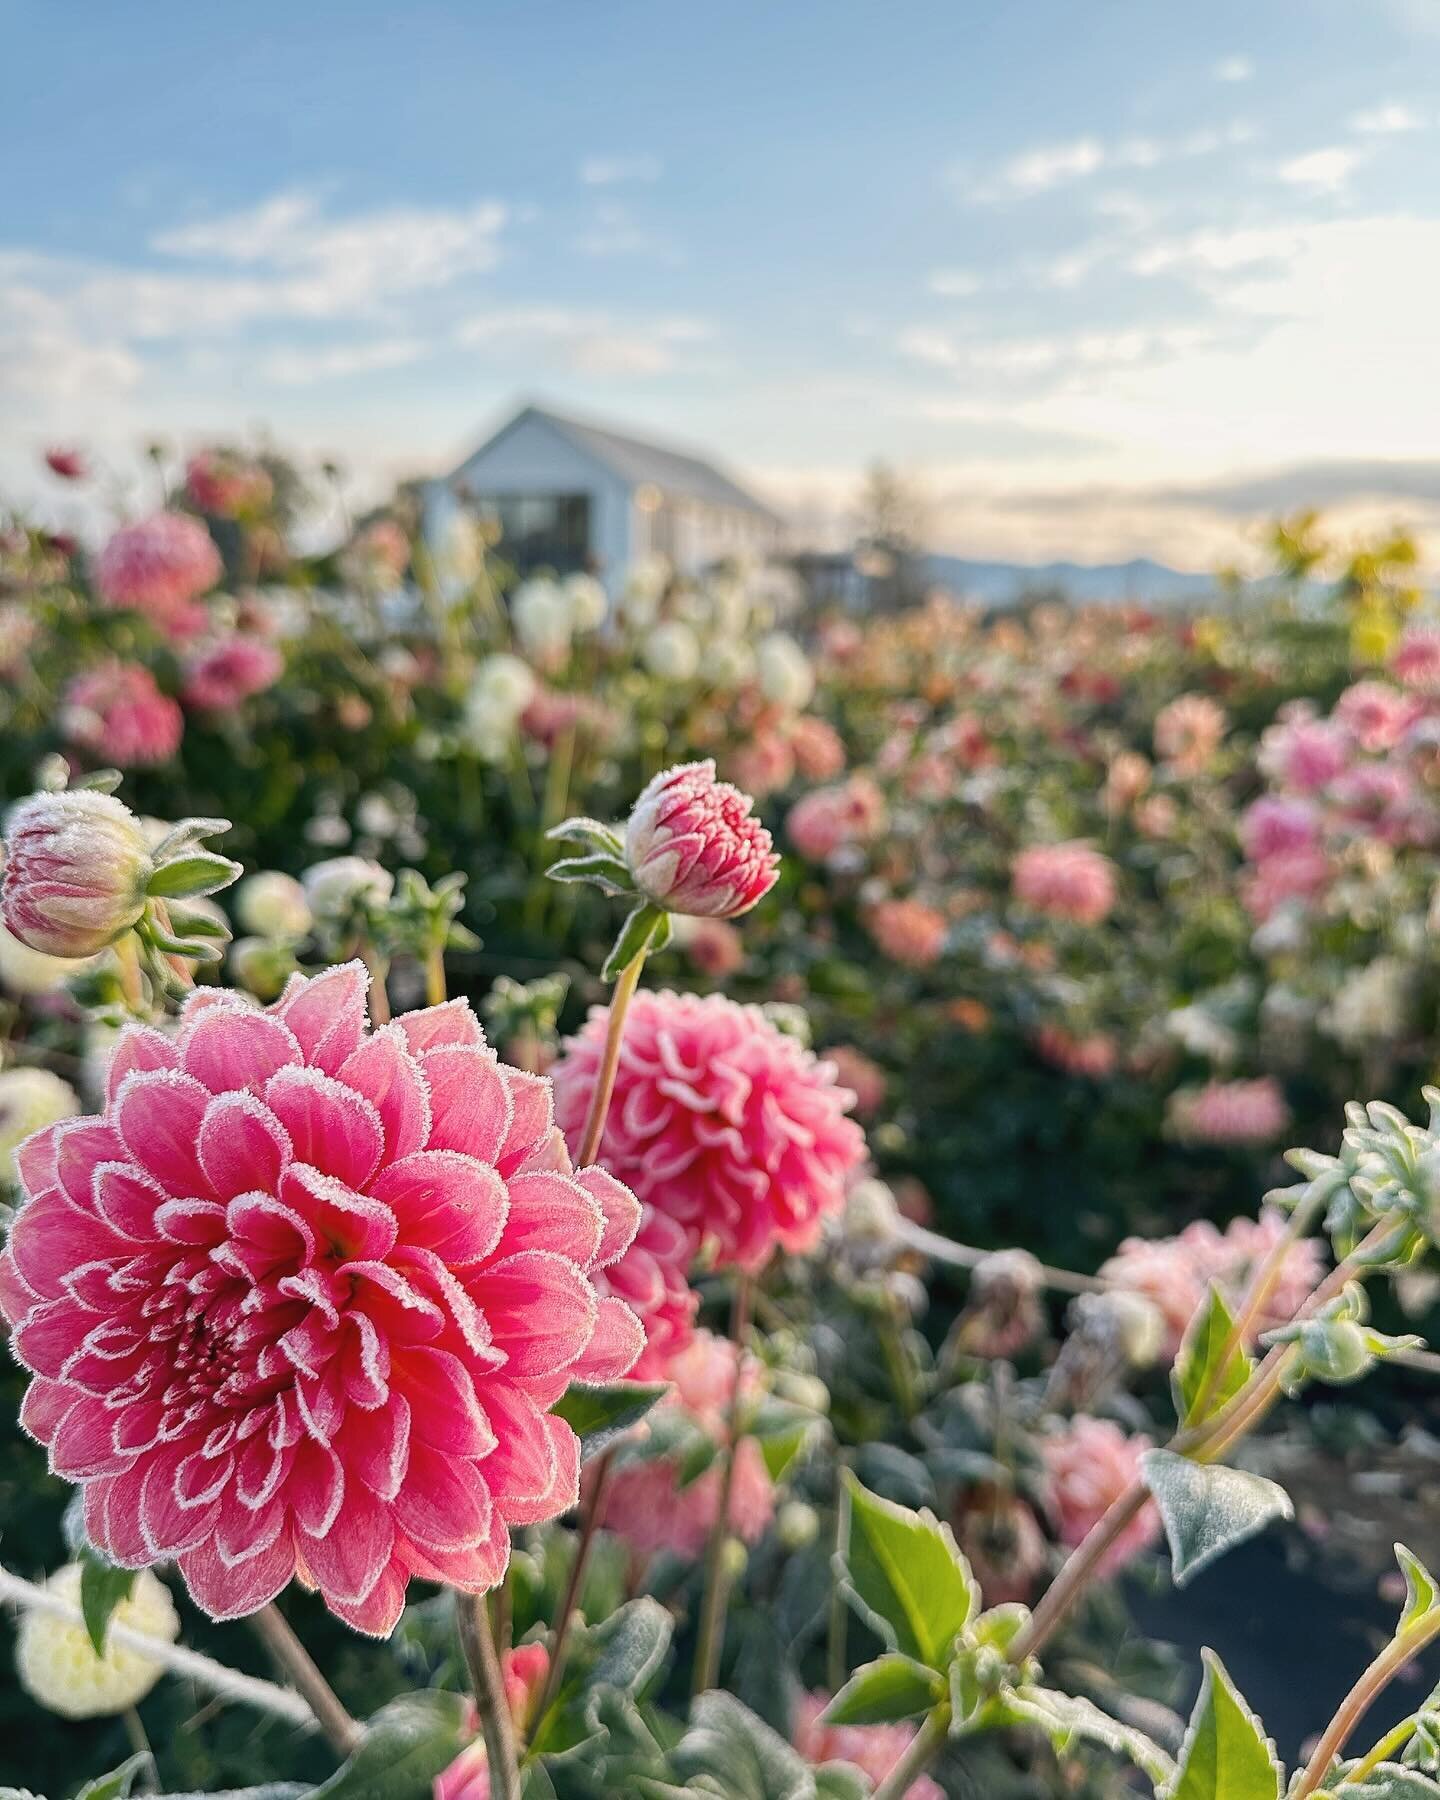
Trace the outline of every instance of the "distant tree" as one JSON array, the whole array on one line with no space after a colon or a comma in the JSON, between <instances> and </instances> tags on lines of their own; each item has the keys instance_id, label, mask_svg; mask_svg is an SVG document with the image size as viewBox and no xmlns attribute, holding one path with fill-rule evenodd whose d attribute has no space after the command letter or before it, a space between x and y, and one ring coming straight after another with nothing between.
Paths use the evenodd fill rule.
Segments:
<instances>
[{"instance_id":1,"label":"distant tree","mask_svg":"<svg viewBox=\"0 0 1440 1800\"><path fill-rule=\"evenodd\" d=\"M920 602L931 585L927 567L929 520L925 496L917 484L886 463L876 461L869 469L857 500L857 562L868 581L872 606L877 610L894 610Z\"/></svg>"}]
</instances>

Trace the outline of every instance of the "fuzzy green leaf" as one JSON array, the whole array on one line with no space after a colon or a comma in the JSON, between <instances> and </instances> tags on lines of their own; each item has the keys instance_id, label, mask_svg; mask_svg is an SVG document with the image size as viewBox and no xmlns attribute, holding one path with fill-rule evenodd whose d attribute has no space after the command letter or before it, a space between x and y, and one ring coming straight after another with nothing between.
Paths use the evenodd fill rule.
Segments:
<instances>
[{"instance_id":1,"label":"fuzzy green leaf","mask_svg":"<svg viewBox=\"0 0 1440 1800\"><path fill-rule=\"evenodd\" d=\"M656 907L645 902L635 907L628 916L602 969L603 979L613 982L639 956L654 947L660 947L660 927L665 927L664 941L668 941L668 917Z\"/></svg>"},{"instance_id":2,"label":"fuzzy green leaf","mask_svg":"<svg viewBox=\"0 0 1440 1800\"><path fill-rule=\"evenodd\" d=\"M469 1739L465 1702L460 1694L431 1689L405 1694L383 1707L369 1720L364 1740L341 1768L308 1796L306 1800L431 1800L434 1779L446 1769Z\"/></svg>"},{"instance_id":3,"label":"fuzzy green leaf","mask_svg":"<svg viewBox=\"0 0 1440 1800\"><path fill-rule=\"evenodd\" d=\"M117 1567L88 1544L80 1551L81 1575L80 1604L87 1635L98 1657L104 1655L109 1622L117 1606L130 1596L136 1577L136 1571Z\"/></svg>"},{"instance_id":4,"label":"fuzzy green leaf","mask_svg":"<svg viewBox=\"0 0 1440 1800\"><path fill-rule=\"evenodd\" d=\"M620 858L600 853L587 856L562 858L550 865L546 871L547 878L561 882L593 884L611 896L634 893L634 881L628 868Z\"/></svg>"},{"instance_id":5,"label":"fuzzy green leaf","mask_svg":"<svg viewBox=\"0 0 1440 1800\"><path fill-rule=\"evenodd\" d=\"M550 1411L569 1425L580 1440L582 1460L587 1460L610 1445L645 1417L670 1390L669 1383L644 1383L623 1381L603 1386L572 1385Z\"/></svg>"},{"instance_id":6,"label":"fuzzy green leaf","mask_svg":"<svg viewBox=\"0 0 1440 1800\"><path fill-rule=\"evenodd\" d=\"M1218 1465L1202 1465L1165 1450L1151 1450L1142 1457L1143 1476L1160 1510L1172 1556L1174 1585L1181 1588L1218 1557L1257 1534L1275 1519L1292 1519L1293 1505L1282 1487L1266 1478Z\"/></svg>"},{"instance_id":7,"label":"fuzzy green leaf","mask_svg":"<svg viewBox=\"0 0 1440 1800\"><path fill-rule=\"evenodd\" d=\"M153 1760L148 1751L141 1751L132 1756L116 1769L85 1784L75 1795L75 1800L127 1800L132 1791L135 1780L142 1770L150 1766Z\"/></svg>"},{"instance_id":8,"label":"fuzzy green leaf","mask_svg":"<svg viewBox=\"0 0 1440 1800\"><path fill-rule=\"evenodd\" d=\"M1173 1782L1161 1791L1160 1800L1280 1800L1283 1772L1260 1723L1233 1686L1221 1662L1209 1651L1204 1651L1204 1679L1180 1755L1178 1771Z\"/></svg>"},{"instance_id":9,"label":"fuzzy green leaf","mask_svg":"<svg viewBox=\"0 0 1440 1800\"><path fill-rule=\"evenodd\" d=\"M1395 1553L1406 1582L1406 1600L1397 1631L1399 1636L1425 1618L1433 1611L1440 1597L1440 1588L1426 1567L1403 1544L1394 1545Z\"/></svg>"},{"instance_id":10,"label":"fuzzy green leaf","mask_svg":"<svg viewBox=\"0 0 1440 1800\"><path fill-rule=\"evenodd\" d=\"M1088 1699L1040 1687L1026 1686L1007 1691L1005 1697L1012 1715L1040 1727L1060 1756L1066 1754L1077 1740L1096 1744L1132 1762L1157 1786L1175 1778L1176 1770L1172 1758L1145 1734L1114 1719Z\"/></svg>"},{"instance_id":11,"label":"fuzzy green leaf","mask_svg":"<svg viewBox=\"0 0 1440 1800\"><path fill-rule=\"evenodd\" d=\"M548 830L546 836L549 841L572 842L593 847L599 853L623 860L624 846L622 834L617 828L590 817L574 816L561 822Z\"/></svg>"},{"instance_id":12,"label":"fuzzy green leaf","mask_svg":"<svg viewBox=\"0 0 1440 1800\"><path fill-rule=\"evenodd\" d=\"M945 1696L945 1685L933 1671L899 1653L889 1653L857 1669L828 1705L823 1719L830 1725L873 1725L908 1720L926 1713Z\"/></svg>"},{"instance_id":13,"label":"fuzzy green leaf","mask_svg":"<svg viewBox=\"0 0 1440 1800\"><path fill-rule=\"evenodd\" d=\"M927 1511L915 1512L871 1494L847 1470L848 1529L839 1572L858 1608L893 1648L940 1673L948 1669L954 1642L978 1611L979 1590L949 1528Z\"/></svg>"},{"instance_id":14,"label":"fuzzy green leaf","mask_svg":"<svg viewBox=\"0 0 1440 1800\"><path fill-rule=\"evenodd\" d=\"M213 894L232 884L243 872L242 865L228 858L200 849L193 849L158 865L151 876L146 891L155 898L188 898Z\"/></svg>"},{"instance_id":15,"label":"fuzzy green leaf","mask_svg":"<svg viewBox=\"0 0 1440 1800\"><path fill-rule=\"evenodd\" d=\"M1337 1800L1440 1800L1440 1785L1416 1771L1391 1763L1380 1764L1357 1782L1342 1781L1333 1791Z\"/></svg>"},{"instance_id":16,"label":"fuzzy green leaf","mask_svg":"<svg viewBox=\"0 0 1440 1800\"><path fill-rule=\"evenodd\" d=\"M1213 1286L1186 1331L1172 1373L1172 1386L1177 1414L1183 1427L1195 1426L1216 1413L1243 1388L1253 1368L1253 1361L1239 1343L1225 1356L1225 1350L1235 1327L1235 1318L1218 1287Z\"/></svg>"}]
</instances>

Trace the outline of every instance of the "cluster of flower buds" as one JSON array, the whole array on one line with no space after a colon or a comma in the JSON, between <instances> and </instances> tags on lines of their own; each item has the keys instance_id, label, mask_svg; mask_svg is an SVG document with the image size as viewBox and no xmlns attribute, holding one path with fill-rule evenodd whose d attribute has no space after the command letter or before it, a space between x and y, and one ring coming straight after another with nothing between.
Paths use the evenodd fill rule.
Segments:
<instances>
[{"instance_id":1,"label":"cluster of flower buds","mask_svg":"<svg viewBox=\"0 0 1440 1800\"><path fill-rule=\"evenodd\" d=\"M1325 1206L1325 1226L1340 1253L1367 1267L1406 1266L1440 1237L1440 1089L1428 1087L1422 1091L1430 1113L1426 1125L1414 1125L1397 1108L1380 1101L1348 1104L1339 1155L1331 1157L1311 1150L1290 1150L1286 1159L1306 1178L1303 1184L1275 1197L1289 1205Z\"/></svg>"},{"instance_id":2,"label":"cluster of flower buds","mask_svg":"<svg viewBox=\"0 0 1440 1800\"><path fill-rule=\"evenodd\" d=\"M218 961L229 930L215 909L198 904L239 877L240 865L204 847L204 840L231 828L225 819L186 819L152 843L139 819L113 795L118 776L108 775L72 789L48 789L33 795L12 809L5 827L3 869L0 873L0 918L13 936L32 949L78 963L134 935L153 978L168 990L189 985L189 963Z\"/></svg>"},{"instance_id":3,"label":"cluster of flower buds","mask_svg":"<svg viewBox=\"0 0 1440 1800\"><path fill-rule=\"evenodd\" d=\"M730 920L750 910L776 884L780 860L768 831L753 815L753 800L732 785L718 781L713 760L676 766L656 776L639 795L623 831L593 819L578 817L564 821L548 834L552 840L582 844L588 854L559 860L547 871L554 880L594 884L607 894L629 897L636 902L605 965L605 979L612 979L640 955L669 942L671 913Z\"/></svg>"},{"instance_id":4,"label":"cluster of flower buds","mask_svg":"<svg viewBox=\"0 0 1440 1800\"><path fill-rule=\"evenodd\" d=\"M1312 1380L1332 1385L1348 1385L1362 1379L1379 1361L1424 1344L1418 1336L1391 1336L1370 1328L1368 1296L1357 1281L1307 1318L1267 1334L1261 1340L1267 1347L1279 1344L1294 1345L1295 1354L1286 1362L1281 1384L1292 1397Z\"/></svg>"}]
</instances>

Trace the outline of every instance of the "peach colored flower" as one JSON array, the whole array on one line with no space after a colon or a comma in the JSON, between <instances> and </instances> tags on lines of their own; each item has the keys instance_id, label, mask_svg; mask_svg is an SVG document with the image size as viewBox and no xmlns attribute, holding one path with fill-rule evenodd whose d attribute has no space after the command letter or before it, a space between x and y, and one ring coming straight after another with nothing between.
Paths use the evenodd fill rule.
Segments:
<instances>
[{"instance_id":1,"label":"peach colored flower","mask_svg":"<svg viewBox=\"0 0 1440 1800\"><path fill-rule=\"evenodd\" d=\"M942 913L915 898L895 898L878 901L865 915L866 928L882 953L893 961L907 967L919 969L933 965L943 955L948 931L947 921Z\"/></svg>"},{"instance_id":2,"label":"peach colored flower","mask_svg":"<svg viewBox=\"0 0 1440 1800\"><path fill-rule=\"evenodd\" d=\"M811 781L832 781L843 772L846 762L845 748L839 734L829 722L812 714L803 714L790 721L789 740L799 772Z\"/></svg>"},{"instance_id":3,"label":"peach colored flower","mask_svg":"<svg viewBox=\"0 0 1440 1800\"><path fill-rule=\"evenodd\" d=\"M642 792L631 811L625 831L626 860L640 893L657 905L674 912L729 919L751 910L778 879L779 860L768 831L752 814L753 800L731 785L716 781L713 760L675 766L655 777Z\"/></svg>"},{"instance_id":4,"label":"peach colored flower","mask_svg":"<svg viewBox=\"0 0 1440 1800\"><path fill-rule=\"evenodd\" d=\"M880 1112L885 1102L887 1091L887 1076L877 1063L852 1045L827 1046L822 1055L834 1066L836 1078L842 1087L851 1090L855 1095L854 1110L857 1116L869 1118Z\"/></svg>"},{"instance_id":5,"label":"peach colored flower","mask_svg":"<svg viewBox=\"0 0 1440 1800\"><path fill-rule=\"evenodd\" d=\"M819 1691L802 1693L797 1701L792 1736L796 1750L813 1766L833 1761L850 1764L877 1784L889 1774L914 1739L917 1727L907 1723L860 1726L836 1726L824 1724L823 1715L831 1696ZM905 1789L905 1800L944 1800L944 1792L932 1778L922 1774Z\"/></svg>"},{"instance_id":6,"label":"peach colored flower","mask_svg":"<svg viewBox=\"0 0 1440 1800\"><path fill-rule=\"evenodd\" d=\"M102 761L123 768L147 767L168 761L178 749L185 729L180 704L160 690L149 670L139 664L111 660L74 677L63 691L60 724L65 740Z\"/></svg>"},{"instance_id":7,"label":"peach colored flower","mask_svg":"<svg viewBox=\"0 0 1440 1800\"><path fill-rule=\"evenodd\" d=\"M1073 840L1064 843L1030 846L1017 854L1012 867L1012 887L1017 900L1048 916L1084 926L1096 926L1108 916L1117 898L1115 867L1106 856L1084 842Z\"/></svg>"},{"instance_id":8,"label":"peach colored flower","mask_svg":"<svg viewBox=\"0 0 1440 1800\"><path fill-rule=\"evenodd\" d=\"M718 919L694 918L688 931L684 934L681 945L690 963L702 974L714 980L722 980L740 970L745 964L744 940L739 931L726 921Z\"/></svg>"},{"instance_id":9,"label":"peach colored flower","mask_svg":"<svg viewBox=\"0 0 1440 1800\"><path fill-rule=\"evenodd\" d=\"M1108 1509L1139 1477L1141 1456L1154 1446L1144 1435L1127 1436L1115 1422L1079 1415L1063 1431L1043 1440L1041 1447L1047 1482L1047 1505L1062 1545L1077 1548ZM1149 1500L1099 1562L1099 1572L1107 1577L1117 1574L1158 1539L1161 1524L1155 1506Z\"/></svg>"},{"instance_id":10,"label":"peach colored flower","mask_svg":"<svg viewBox=\"0 0 1440 1800\"><path fill-rule=\"evenodd\" d=\"M412 1575L483 1593L505 1573L511 1526L556 1518L578 1497L578 1440L549 1410L572 1380L621 1377L644 1347L639 1322L619 1300L598 1295L593 1275L624 1253L639 1220L635 1197L598 1168L574 1174L551 1120L550 1083L500 1065L465 1001L429 1008L368 1031L365 969L353 963L291 984L264 1012L221 990L197 990L173 1039L144 1026L126 1029L109 1065L105 1112L40 1131L16 1153L25 1196L0 1263L0 1297L18 1358L33 1374L21 1421L49 1450L52 1471L83 1486L87 1532L122 1567L174 1558L197 1604L219 1619L254 1612L295 1577L319 1590L328 1608L359 1629L383 1636L395 1626Z\"/></svg>"},{"instance_id":11,"label":"peach colored flower","mask_svg":"<svg viewBox=\"0 0 1440 1800\"><path fill-rule=\"evenodd\" d=\"M885 801L877 785L867 776L857 774L842 784L815 789L801 798L791 809L785 821L785 831L801 855L814 862L825 862L843 847L870 842L885 828Z\"/></svg>"},{"instance_id":12,"label":"peach colored flower","mask_svg":"<svg viewBox=\"0 0 1440 1800\"><path fill-rule=\"evenodd\" d=\"M1208 696L1184 693L1161 709L1154 722L1155 753L1180 773L1193 774L1206 767L1222 741L1229 721L1224 709Z\"/></svg>"},{"instance_id":13,"label":"peach colored flower","mask_svg":"<svg viewBox=\"0 0 1440 1800\"><path fill-rule=\"evenodd\" d=\"M109 606L141 611L158 627L173 635L190 635L204 623L204 613L195 603L220 581L224 569L217 548L203 524L180 513L163 512L115 530L101 552L94 567L98 593Z\"/></svg>"},{"instance_id":14,"label":"peach colored flower","mask_svg":"<svg viewBox=\"0 0 1440 1800\"><path fill-rule=\"evenodd\" d=\"M854 1097L837 1085L833 1070L772 1024L757 1007L739 1005L719 995L697 996L641 990L630 1004L615 1090L601 1143L600 1161L633 1187L640 1198L684 1227L692 1252L709 1239L720 1262L758 1269L777 1247L799 1253L815 1246L824 1216L840 1212L847 1177L864 1156L864 1136L847 1114ZM580 1033L568 1040L555 1072L557 1120L574 1144L583 1125L606 1033L609 1014L597 1007Z\"/></svg>"},{"instance_id":15,"label":"peach colored flower","mask_svg":"<svg viewBox=\"0 0 1440 1800\"><path fill-rule=\"evenodd\" d=\"M1272 1143L1288 1126L1291 1113L1277 1082L1270 1075L1250 1080L1213 1080L1197 1088L1179 1089L1171 1095L1167 1110L1167 1121L1173 1134L1183 1142L1202 1145L1254 1147Z\"/></svg>"}]
</instances>

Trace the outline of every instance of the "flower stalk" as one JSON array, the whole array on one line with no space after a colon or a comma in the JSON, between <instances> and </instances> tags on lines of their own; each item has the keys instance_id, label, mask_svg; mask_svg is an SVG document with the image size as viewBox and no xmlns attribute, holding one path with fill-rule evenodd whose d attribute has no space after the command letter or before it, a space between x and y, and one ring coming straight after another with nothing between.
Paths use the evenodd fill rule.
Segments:
<instances>
[{"instance_id":1,"label":"flower stalk","mask_svg":"<svg viewBox=\"0 0 1440 1800\"><path fill-rule=\"evenodd\" d=\"M456 1592L458 1632L474 1692L487 1754L487 1770L492 1800L520 1800L520 1784L515 1733L485 1596Z\"/></svg>"},{"instance_id":2,"label":"flower stalk","mask_svg":"<svg viewBox=\"0 0 1440 1800\"><path fill-rule=\"evenodd\" d=\"M351 1755L363 1736L363 1728L352 1718L279 1609L271 1602L251 1616L251 1623L276 1660L289 1676L333 1748L342 1756Z\"/></svg>"},{"instance_id":3,"label":"flower stalk","mask_svg":"<svg viewBox=\"0 0 1440 1800\"><path fill-rule=\"evenodd\" d=\"M752 1309L753 1275L743 1268L738 1272L733 1299L730 1333L737 1350L734 1379L728 1415L729 1444L723 1454L718 1509L707 1548L704 1589L691 1691L697 1695L713 1687L718 1676L730 1586L730 1572L726 1554L730 1540L730 1513L741 1432L746 1341Z\"/></svg>"}]
</instances>

